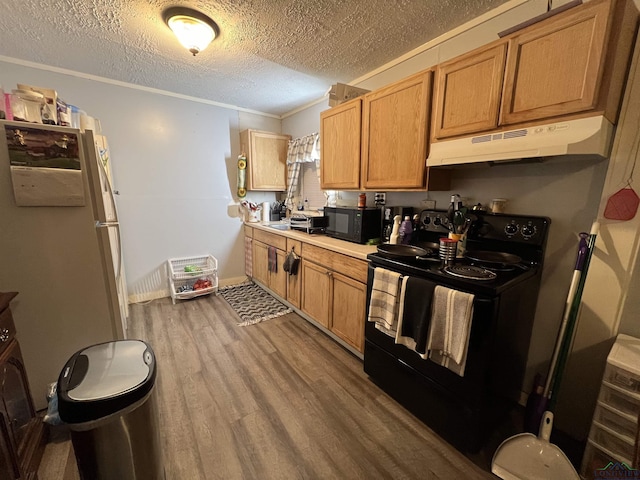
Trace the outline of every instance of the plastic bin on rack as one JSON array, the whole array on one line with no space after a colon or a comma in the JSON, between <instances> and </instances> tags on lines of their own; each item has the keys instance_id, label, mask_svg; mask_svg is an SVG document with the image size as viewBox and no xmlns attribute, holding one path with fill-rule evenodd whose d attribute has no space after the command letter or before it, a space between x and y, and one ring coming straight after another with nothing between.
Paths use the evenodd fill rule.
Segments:
<instances>
[{"instance_id":1,"label":"plastic bin on rack","mask_svg":"<svg viewBox=\"0 0 640 480\"><path fill-rule=\"evenodd\" d=\"M176 258L168 260L169 279L172 301L174 305L177 299L188 299L212 293L217 293L218 287L217 264L216 258L210 255ZM194 289L198 286L198 282L210 284L207 287Z\"/></svg>"}]
</instances>

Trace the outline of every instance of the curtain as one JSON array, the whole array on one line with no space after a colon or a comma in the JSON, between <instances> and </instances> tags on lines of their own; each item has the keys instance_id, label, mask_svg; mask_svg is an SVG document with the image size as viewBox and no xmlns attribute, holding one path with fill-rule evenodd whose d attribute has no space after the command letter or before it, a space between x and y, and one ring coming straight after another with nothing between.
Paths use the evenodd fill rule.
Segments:
<instances>
[{"instance_id":1,"label":"curtain","mask_svg":"<svg viewBox=\"0 0 640 480\"><path fill-rule=\"evenodd\" d=\"M288 176L287 185L287 192L285 204L289 210L295 210L293 199L297 193L300 173L302 163L315 162L317 170L318 177L320 177L320 154L319 133L314 133L306 136L291 140L289 143L287 155Z\"/></svg>"}]
</instances>

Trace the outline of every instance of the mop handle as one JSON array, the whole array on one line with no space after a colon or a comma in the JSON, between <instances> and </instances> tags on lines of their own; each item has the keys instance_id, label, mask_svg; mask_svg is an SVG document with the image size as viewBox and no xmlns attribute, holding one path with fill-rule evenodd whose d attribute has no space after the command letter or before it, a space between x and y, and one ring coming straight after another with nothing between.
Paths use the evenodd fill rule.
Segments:
<instances>
[{"instance_id":1,"label":"mop handle","mask_svg":"<svg viewBox=\"0 0 640 480\"><path fill-rule=\"evenodd\" d=\"M572 348L576 330L576 325L581 307L581 299L586 281L587 273L592 255L595 248L596 239L599 231L599 224L596 220L592 226L587 245L587 253L584 261L583 270L578 287L575 298L571 305L569 322L567 326L566 338L563 339L561 352L559 357L557 371L550 389L552 392L552 398L550 398L550 408L554 407L557 401L557 391L559 387L565 365Z\"/></svg>"},{"instance_id":2,"label":"mop handle","mask_svg":"<svg viewBox=\"0 0 640 480\"><path fill-rule=\"evenodd\" d=\"M563 339L565 334L571 311L571 307L577 292L580 279L584 266L588 248L587 241L588 234L581 231L576 262L565 306L562 321L559 330L544 388L543 397L548 399L558 359L562 347Z\"/></svg>"}]
</instances>

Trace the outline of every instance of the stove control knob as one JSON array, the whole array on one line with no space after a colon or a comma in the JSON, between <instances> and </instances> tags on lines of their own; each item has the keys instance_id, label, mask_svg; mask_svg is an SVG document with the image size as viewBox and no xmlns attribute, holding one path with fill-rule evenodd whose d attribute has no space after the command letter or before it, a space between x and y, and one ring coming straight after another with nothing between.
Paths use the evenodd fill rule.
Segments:
<instances>
[{"instance_id":1,"label":"stove control knob","mask_svg":"<svg viewBox=\"0 0 640 480\"><path fill-rule=\"evenodd\" d=\"M506 225L504 230L506 234L510 236L514 235L518 232L519 228L519 227L517 224L514 223Z\"/></svg>"},{"instance_id":2,"label":"stove control knob","mask_svg":"<svg viewBox=\"0 0 640 480\"><path fill-rule=\"evenodd\" d=\"M439 217L437 217L433 220L433 224L436 225L436 226L441 224L442 222L441 218Z\"/></svg>"},{"instance_id":3,"label":"stove control knob","mask_svg":"<svg viewBox=\"0 0 640 480\"><path fill-rule=\"evenodd\" d=\"M423 224L425 225L429 225L431 222L431 218L429 216L425 216L423 220Z\"/></svg>"},{"instance_id":4,"label":"stove control knob","mask_svg":"<svg viewBox=\"0 0 640 480\"><path fill-rule=\"evenodd\" d=\"M536 227L533 225L527 225L522 228L522 233L523 237L528 238L530 238L536 234Z\"/></svg>"}]
</instances>

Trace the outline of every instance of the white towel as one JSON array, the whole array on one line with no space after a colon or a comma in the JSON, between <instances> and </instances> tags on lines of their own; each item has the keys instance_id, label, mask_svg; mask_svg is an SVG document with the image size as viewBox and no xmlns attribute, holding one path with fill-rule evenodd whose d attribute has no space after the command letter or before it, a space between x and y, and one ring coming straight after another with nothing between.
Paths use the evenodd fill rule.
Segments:
<instances>
[{"instance_id":1,"label":"white towel","mask_svg":"<svg viewBox=\"0 0 640 480\"><path fill-rule=\"evenodd\" d=\"M401 274L378 267L374 269L374 277L370 302L369 307L368 321L374 322L377 329L390 336L395 337L397 325L398 288Z\"/></svg>"},{"instance_id":2,"label":"white towel","mask_svg":"<svg viewBox=\"0 0 640 480\"><path fill-rule=\"evenodd\" d=\"M434 290L433 307L427 346L430 360L446 368L459 375L464 376L473 311L473 305L474 295L440 286L436 286Z\"/></svg>"}]
</instances>

